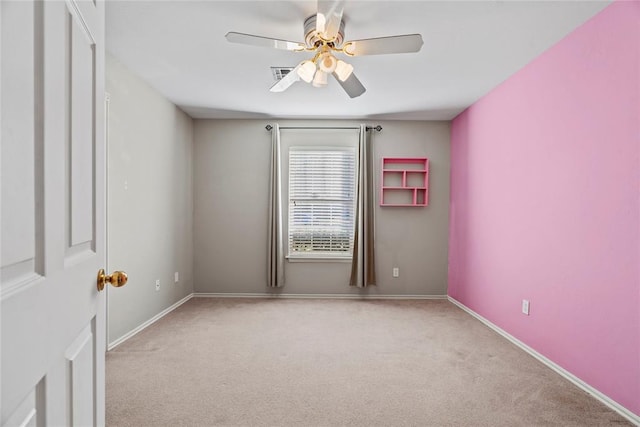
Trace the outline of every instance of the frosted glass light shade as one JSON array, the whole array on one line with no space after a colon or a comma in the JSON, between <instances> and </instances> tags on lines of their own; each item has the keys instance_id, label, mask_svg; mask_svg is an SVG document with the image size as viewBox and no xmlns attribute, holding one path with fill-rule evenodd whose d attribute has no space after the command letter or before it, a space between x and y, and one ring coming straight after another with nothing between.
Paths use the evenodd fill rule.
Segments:
<instances>
[{"instance_id":1,"label":"frosted glass light shade","mask_svg":"<svg viewBox=\"0 0 640 427\"><path fill-rule=\"evenodd\" d=\"M335 68L335 72L338 77L340 81L344 82L345 81L349 78L353 71L353 66L341 60L338 60Z\"/></svg>"},{"instance_id":2,"label":"frosted glass light shade","mask_svg":"<svg viewBox=\"0 0 640 427\"><path fill-rule=\"evenodd\" d=\"M311 83L314 77L314 73L316 72L316 68L315 64L311 61L305 59L300 66L297 71L298 74L301 79L308 83Z\"/></svg>"},{"instance_id":3,"label":"frosted glass light shade","mask_svg":"<svg viewBox=\"0 0 640 427\"><path fill-rule=\"evenodd\" d=\"M315 74L312 84L315 87L323 87L327 85L327 73L323 72L322 70L318 70Z\"/></svg>"},{"instance_id":4,"label":"frosted glass light shade","mask_svg":"<svg viewBox=\"0 0 640 427\"><path fill-rule=\"evenodd\" d=\"M335 70L337 65L337 61L335 57L329 53L324 53L320 58L318 68L326 73L331 73Z\"/></svg>"}]
</instances>

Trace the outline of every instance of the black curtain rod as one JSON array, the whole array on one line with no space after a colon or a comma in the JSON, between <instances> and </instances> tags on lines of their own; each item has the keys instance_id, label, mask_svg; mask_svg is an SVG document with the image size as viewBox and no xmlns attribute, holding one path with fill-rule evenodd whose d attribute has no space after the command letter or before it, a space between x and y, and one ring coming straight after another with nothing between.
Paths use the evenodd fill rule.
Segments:
<instances>
[{"instance_id":1,"label":"black curtain rod","mask_svg":"<svg viewBox=\"0 0 640 427\"><path fill-rule=\"evenodd\" d=\"M281 126L280 129L359 129L359 127L308 127L286 126ZM374 127L372 126L367 126L366 129L367 131L372 130L381 131L382 129L382 125L378 125ZM265 127L267 131L271 131L274 127L270 124Z\"/></svg>"}]
</instances>

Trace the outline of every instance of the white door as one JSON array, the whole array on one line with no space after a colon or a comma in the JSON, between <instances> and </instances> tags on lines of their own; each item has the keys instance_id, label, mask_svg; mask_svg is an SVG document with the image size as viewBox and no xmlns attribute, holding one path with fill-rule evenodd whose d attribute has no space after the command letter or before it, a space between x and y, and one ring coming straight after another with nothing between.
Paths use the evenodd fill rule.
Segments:
<instances>
[{"instance_id":1,"label":"white door","mask_svg":"<svg viewBox=\"0 0 640 427\"><path fill-rule=\"evenodd\" d=\"M0 0L0 20L1 236L1 278L0 283L1 313L1 424L13 426L74 425L103 425L105 420L104 373L105 333L105 294L96 290L96 274L105 264L105 202L104 71L104 4L102 0L9 1Z\"/></svg>"}]
</instances>

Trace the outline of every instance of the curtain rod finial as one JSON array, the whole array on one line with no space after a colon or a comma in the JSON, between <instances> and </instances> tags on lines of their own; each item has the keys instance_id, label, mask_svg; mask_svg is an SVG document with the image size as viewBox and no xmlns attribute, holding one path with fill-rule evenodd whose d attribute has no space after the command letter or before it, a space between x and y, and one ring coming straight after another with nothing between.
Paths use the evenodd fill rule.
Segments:
<instances>
[{"instance_id":1,"label":"curtain rod finial","mask_svg":"<svg viewBox=\"0 0 640 427\"><path fill-rule=\"evenodd\" d=\"M271 131L273 128L273 126L269 124L265 126L265 127L267 131Z\"/></svg>"}]
</instances>

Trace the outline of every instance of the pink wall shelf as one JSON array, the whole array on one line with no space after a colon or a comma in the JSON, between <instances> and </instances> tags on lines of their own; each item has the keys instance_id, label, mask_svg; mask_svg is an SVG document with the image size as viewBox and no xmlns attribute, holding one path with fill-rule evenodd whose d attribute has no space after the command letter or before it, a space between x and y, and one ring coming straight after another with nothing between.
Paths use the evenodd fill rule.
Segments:
<instances>
[{"instance_id":1,"label":"pink wall shelf","mask_svg":"<svg viewBox=\"0 0 640 427\"><path fill-rule=\"evenodd\" d=\"M422 207L428 205L428 158L382 158L381 179L380 206L413 207Z\"/></svg>"}]
</instances>

